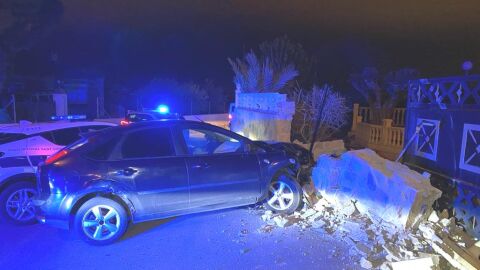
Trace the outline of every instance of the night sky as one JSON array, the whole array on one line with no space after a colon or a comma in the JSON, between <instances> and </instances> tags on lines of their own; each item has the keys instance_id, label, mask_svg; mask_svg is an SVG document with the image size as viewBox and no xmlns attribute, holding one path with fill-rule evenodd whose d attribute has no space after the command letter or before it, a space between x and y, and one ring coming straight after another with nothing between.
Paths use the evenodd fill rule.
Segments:
<instances>
[{"instance_id":1,"label":"night sky","mask_svg":"<svg viewBox=\"0 0 480 270\"><path fill-rule=\"evenodd\" d=\"M183 81L200 81L206 78L213 79L224 87L233 89L232 78L233 74L227 61L227 57L238 57L261 42L286 34L291 39L304 45L307 51L319 57L322 83L329 82L344 87L349 74L367 66L375 66L384 71L405 67L417 68L422 76L441 76L462 74L461 65L464 60L472 60L476 65L473 71L480 72L480 2L476 0L457 1L443 0L414 0L392 1L380 0L358 1L273 1L269 0L247 1L177 1L141 0L65 0L62 20L54 34L39 47L58 53L58 62L63 70L95 70L115 80L141 82L156 77L171 77Z\"/></svg>"}]
</instances>

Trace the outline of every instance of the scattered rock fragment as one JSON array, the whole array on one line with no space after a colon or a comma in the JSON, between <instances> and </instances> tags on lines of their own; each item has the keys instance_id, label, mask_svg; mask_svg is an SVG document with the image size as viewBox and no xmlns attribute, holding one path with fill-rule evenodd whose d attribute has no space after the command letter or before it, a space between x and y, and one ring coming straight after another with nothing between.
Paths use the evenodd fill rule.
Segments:
<instances>
[{"instance_id":1,"label":"scattered rock fragment","mask_svg":"<svg viewBox=\"0 0 480 270\"><path fill-rule=\"evenodd\" d=\"M371 269L373 267L372 263L368 260L362 257L360 261L360 264L362 268L367 269Z\"/></svg>"},{"instance_id":2,"label":"scattered rock fragment","mask_svg":"<svg viewBox=\"0 0 480 270\"><path fill-rule=\"evenodd\" d=\"M435 223L437 223L440 219L437 214L436 211L432 211L431 215L429 216L428 221Z\"/></svg>"},{"instance_id":3,"label":"scattered rock fragment","mask_svg":"<svg viewBox=\"0 0 480 270\"><path fill-rule=\"evenodd\" d=\"M240 253L243 254L250 252L252 250L249 248L244 248L246 249L242 249L241 248Z\"/></svg>"}]
</instances>

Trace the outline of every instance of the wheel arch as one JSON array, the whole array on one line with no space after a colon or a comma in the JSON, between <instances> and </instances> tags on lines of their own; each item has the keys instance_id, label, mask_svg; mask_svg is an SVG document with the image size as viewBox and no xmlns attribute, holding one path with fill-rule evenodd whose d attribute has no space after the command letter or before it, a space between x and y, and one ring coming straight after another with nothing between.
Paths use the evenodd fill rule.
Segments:
<instances>
[{"instance_id":1,"label":"wheel arch","mask_svg":"<svg viewBox=\"0 0 480 270\"><path fill-rule=\"evenodd\" d=\"M9 177L5 180L0 183L0 194L4 190L9 186L15 183L23 181L28 182L29 182L35 185L36 183L36 177L34 173L20 173L22 174L17 174Z\"/></svg>"},{"instance_id":2,"label":"wheel arch","mask_svg":"<svg viewBox=\"0 0 480 270\"><path fill-rule=\"evenodd\" d=\"M135 210L133 203L126 197L124 192L110 188L104 188L100 189L90 190L81 195L76 199L71 208L69 212L69 227L73 229L73 225L75 218L75 216L82 205L89 200L96 197L101 197L110 199L118 203L123 207L127 214L129 221L132 221L134 216Z\"/></svg>"},{"instance_id":3,"label":"wheel arch","mask_svg":"<svg viewBox=\"0 0 480 270\"><path fill-rule=\"evenodd\" d=\"M268 181L269 184L272 181L277 177L282 174L287 174L291 176L295 181L299 182L297 178L297 174L291 167L286 164L283 164L283 166L279 166L273 167L270 171Z\"/></svg>"}]
</instances>

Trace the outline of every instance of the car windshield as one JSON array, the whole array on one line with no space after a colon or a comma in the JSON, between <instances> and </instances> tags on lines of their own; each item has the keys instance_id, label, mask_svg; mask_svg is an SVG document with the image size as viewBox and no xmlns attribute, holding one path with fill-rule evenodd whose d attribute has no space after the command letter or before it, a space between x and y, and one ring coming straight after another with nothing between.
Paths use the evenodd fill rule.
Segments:
<instances>
[{"instance_id":1,"label":"car windshield","mask_svg":"<svg viewBox=\"0 0 480 270\"><path fill-rule=\"evenodd\" d=\"M27 137L27 135L20 133L0 133L0 145L12 142L23 139Z\"/></svg>"}]
</instances>

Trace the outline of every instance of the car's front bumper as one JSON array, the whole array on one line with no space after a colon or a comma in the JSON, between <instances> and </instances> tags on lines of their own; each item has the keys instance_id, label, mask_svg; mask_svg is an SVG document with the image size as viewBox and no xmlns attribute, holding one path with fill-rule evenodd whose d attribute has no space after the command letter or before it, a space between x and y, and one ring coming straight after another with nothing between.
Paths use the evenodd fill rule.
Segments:
<instances>
[{"instance_id":1,"label":"car's front bumper","mask_svg":"<svg viewBox=\"0 0 480 270\"><path fill-rule=\"evenodd\" d=\"M69 215L73 199L72 197L61 194L40 195L33 200L36 210L36 215L37 219L40 223L50 225L59 228L66 229L70 229L70 220Z\"/></svg>"}]
</instances>

